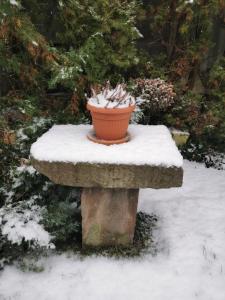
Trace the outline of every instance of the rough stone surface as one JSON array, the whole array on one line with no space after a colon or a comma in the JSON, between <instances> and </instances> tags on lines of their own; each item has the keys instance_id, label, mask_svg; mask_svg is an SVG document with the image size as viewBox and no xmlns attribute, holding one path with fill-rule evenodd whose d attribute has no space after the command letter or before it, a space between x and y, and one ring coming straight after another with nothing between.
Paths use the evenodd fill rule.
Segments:
<instances>
[{"instance_id":1,"label":"rough stone surface","mask_svg":"<svg viewBox=\"0 0 225 300\"><path fill-rule=\"evenodd\" d=\"M82 234L83 246L98 246L121 245L127 245L132 243L133 239L136 220L136 216L138 199L138 189L113 189L91 188L84 188L82 193L81 200L82 226Z\"/></svg>"},{"instance_id":2,"label":"rough stone surface","mask_svg":"<svg viewBox=\"0 0 225 300\"><path fill-rule=\"evenodd\" d=\"M32 165L41 173L57 184L65 185L69 186L88 187L117 188L125 188L129 189L142 188L153 188L157 189L162 188L178 187L182 185L183 175L183 168L144 165L102 164L79 163L75 164L62 162L53 162L41 161L31 158Z\"/></svg>"}]
</instances>

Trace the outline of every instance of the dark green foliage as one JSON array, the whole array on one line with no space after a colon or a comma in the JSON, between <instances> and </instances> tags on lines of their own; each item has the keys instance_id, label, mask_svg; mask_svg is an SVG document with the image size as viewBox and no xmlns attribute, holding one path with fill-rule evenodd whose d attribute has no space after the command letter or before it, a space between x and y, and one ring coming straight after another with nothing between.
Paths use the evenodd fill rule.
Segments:
<instances>
[{"instance_id":1,"label":"dark green foliage","mask_svg":"<svg viewBox=\"0 0 225 300\"><path fill-rule=\"evenodd\" d=\"M143 251L141 250L146 249L150 246L150 251L153 253L157 253L156 244L154 244L153 235L153 230L157 225L158 218L154 215L150 215L142 212L139 212L137 215L136 225L134 238L134 242L135 248L139 249L139 251Z\"/></svg>"},{"instance_id":2,"label":"dark green foliage","mask_svg":"<svg viewBox=\"0 0 225 300\"><path fill-rule=\"evenodd\" d=\"M207 168L212 167L220 170L224 170L225 168L225 154L220 152L215 152L215 150L211 148L206 144L201 144L201 141L199 141L192 138L188 140L187 144L180 149L182 154L184 158L195 161L199 162L203 162Z\"/></svg>"},{"instance_id":3,"label":"dark green foliage","mask_svg":"<svg viewBox=\"0 0 225 300\"><path fill-rule=\"evenodd\" d=\"M225 7L223 1L212 0L207 2L197 1L190 3L187 1L179 1L175 0L167 1L143 1L137 16L139 29L144 36L144 40L140 40L140 46L145 49L144 53L148 53L151 55L142 55L141 62L145 61L145 68L140 64L142 76L154 78L158 76L173 82L175 86L177 95L177 101L173 110L169 113L153 114L150 119L147 115L143 116L141 120L144 124L153 123L153 124L164 123L182 130L187 130L191 133L190 143L195 145L188 157L202 157L201 161L206 161L208 155L212 156L213 150L220 152L224 152L225 147L224 143L225 139L225 102L224 86L225 70L224 59L225 43L223 39L218 36L224 36L224 17ZM189 144L185 152L187 154ZM215 151L213 156L217 155ZM201 151L198 149L205 149Z\"/></svg>"},{"instance_id":4,"label":"dark green foliage","mask_svg":"<svg viewBox=\"0 0 225 300\"><path fill-rule=\"evenodd\" d=\"M182 95L171 112L164 117L165 122L171 126L189 131L191 135L190 138L189 143L183 153L190 159L201 161L205 161L208 166L212 166L218 153L224 152L225 146L225 76L224 59L217 62L210 72L208 78L206 81L209 88L204 94L198 94L191 92ZM207 163L208 156L213 157L211 163ZM192 148L191 152L187 155L189 148ZM190 147L190 144L195 145Z\"/></svg>"},{"instance_id":5,"label":"dark green foliage","mask_svg":"<svg viewBox=\"0 0 225 300\"><path fill-rule=\"evenodd\" d=\"M43 217L43 224L45 228L53 237L52 242L56 245L57 249L68 248L76 247L76 244L81 244L81 224L80 201L80 193L79 189L75 188L63 187L57 186L57 188L54 188L54 196L52 196L47 206L46 214Z\"/></svg>"},{"instance_id":6,"label":"dark green foliage","mask_svg":"<svg viewBox=\"0 0 225 300\"><path fill-rule=\"evenodd\" d=\"M80 236L80 218L76 223L76 213L72 214L68 214L71 210L66 210L66 204L71 203L79 208L79 189L74 189L62 187L51 183L47 178L36 172L29 164L29 154L31 144L57 120L57 114L54 120L41 117L33 117L33 120L27 120L23 123L23 117L21 120L17 119L17 122L12 122L12 118L18 113L17 109L13 115L10 109L10 120L7 119L7 124L14 128L16 139L15 143L11 144L7 144L2 141L0 145L1 153L0 199L0 259L3 258L2 264L10 262L19 256L30 254L37 250L43 252L43 248L34 240L25 241L24 238L16 244L8 240L6 236L1 233L3 226L7 222L7 215L12 215L15 221L18 219L26 225L31 221L36 208L39 208L42 213L42 217L40 221L54 238L56 245L65 243L67 241L72 244L77 238L77 231ZM31 217L27 217L27 213L31 212ZM27 100L30 108L32 102ZM34 115L39 113L37 107ZM26 114L22 112L22 117ZM1 217L3 212L3 220ZM76 119L72 121L76 122Z\"/></svg>"},{"instance_id":7,"label":"dark green foliage","mask_svg":"<svg viewBox=\"0 0 225 300\"><path fill-rule=\"evenodd\" d=\"M0 269L1 271L4 267L6 265L11 263L17 259L21 257L22 257L29 252L27 243L23 242L22 241L21 245L16 245L9 242L6 237L2 236L0 232Z\"/></svg>"},{"instance_id":8,"label":"dark green foliage","mask_svg":"<svg viewBox=\"0 0 225 300\"><path fill-rule=\"evenodd\" d=\"M10 5L8 0L2 0L0 4L0 12L1 10L0 19L1 23L0 30L0 77L4 84L1 88L4 96L5 92L17 89L30 94L35 94L35 92L43 93L43 89L46 88L48 82L47 77L55 58L53 54L53 50L49 49L48 43L45 39L36 29L34 25L31 21L28 14L24 11L20 5Z\"/></svg>"},{"instance_id":9,"label":"dark green foliage","mask_svg":"<svg viewBox=\"0 0 225 300\"><path fill-rule=\"evenodd\" d=\"M137 51L134 43L140 36L135 26L135 17L136 6L135 1L100 1L61 1L63 4L58 6L59 23L61 20L61 27L60 31L56 33L57 38L60 43L61 56L63 60L63 65L56 65L54 69L54 75L49 85L53 86L60 84L75 90L79 95L79 87L77 87L77 82L84 88L85 82L92 83L101 83L109 79L114 83L126 76L128 68L137 64L138 60ZM82 76L82 82L79 80Z\"/></svg>"}]
</instances>

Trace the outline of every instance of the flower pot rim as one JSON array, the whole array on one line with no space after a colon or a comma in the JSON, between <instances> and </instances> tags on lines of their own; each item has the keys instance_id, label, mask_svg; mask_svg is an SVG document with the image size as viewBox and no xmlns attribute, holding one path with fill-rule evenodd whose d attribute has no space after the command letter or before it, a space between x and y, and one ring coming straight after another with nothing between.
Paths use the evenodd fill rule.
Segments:
<instances>
[{"instance_id":1,"label":"flower pot rim","mask_svg":"<svg viewBox=\"0 0 225 300\"><path fill-rule=\"evenodd\" d=\"M87 104L87 109L93 112L108 114L118 114L123 113L121 114L132 112L135 108L136 105L134 104L127 107L118 108L120 107L114 108L106 108L98 107L91 105L88 102Z\"/></svg>"}]
</instances>

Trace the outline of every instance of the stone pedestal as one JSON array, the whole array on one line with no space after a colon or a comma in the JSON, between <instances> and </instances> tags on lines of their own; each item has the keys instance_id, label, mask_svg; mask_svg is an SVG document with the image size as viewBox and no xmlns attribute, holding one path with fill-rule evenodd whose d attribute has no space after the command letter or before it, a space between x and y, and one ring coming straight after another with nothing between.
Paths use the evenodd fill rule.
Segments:
<instances>
[{"instance_id":1,"label":"stone pedestal","mask_svg":"<svg viewBox=\"0 0 225 300\"><path fill-rule=\"evenodd\" d=\"M81 200L82 224L82 240L84 246L98 246L121 245L127 245L132 243L136 221L136 217L139 189L117 189L95 188L84 188L82 193Z\"/></svg>"},{"instance_id":2,"label":"stone pedestal","mask_svg":"<svg viewBox=\"0 0 225 300\"><path fill-rule=\"evenodd\" d=\"M46 176L55 183L68 186L75 186L83 188L81 203L82 219L82 237L84 246L129 245L133 240L135 225L139 188L151 188L155 189L177 187L181 186L183 178L182 158L174 142L168 129L164 126L129 125L130 142L119 145L105 146L89 141L86 137L92 127L88 125L56 125L36 141L31 147L31 163L38 171Z\"/></svg>"}]
</instances>

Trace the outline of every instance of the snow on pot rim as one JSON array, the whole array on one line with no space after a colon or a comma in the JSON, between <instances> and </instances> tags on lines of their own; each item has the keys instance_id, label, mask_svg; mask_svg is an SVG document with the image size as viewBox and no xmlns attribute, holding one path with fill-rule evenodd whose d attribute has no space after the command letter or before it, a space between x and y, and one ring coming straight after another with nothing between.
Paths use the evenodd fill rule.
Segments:
<instances>
[{"instance_id":1,"label":"snow on pot rim","mask_svg":"<svg viewBox=\"0 0 225 300\"><path fill-rule=\"evenodd\" d=\"M95 112L107 114L122 114L132 112L135 108L136 107L135 103L129 106L120 107L112 108L107 108L99 106L91 105L93 104L88 101L87 105L87 109L93 112Z\"/></svg>"}]
</instances>

